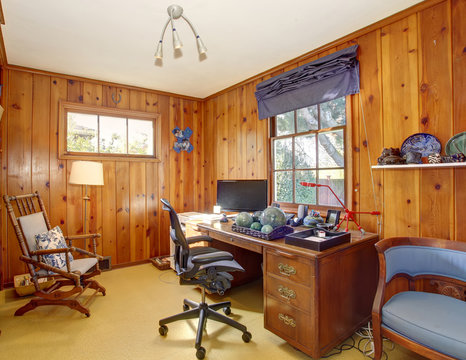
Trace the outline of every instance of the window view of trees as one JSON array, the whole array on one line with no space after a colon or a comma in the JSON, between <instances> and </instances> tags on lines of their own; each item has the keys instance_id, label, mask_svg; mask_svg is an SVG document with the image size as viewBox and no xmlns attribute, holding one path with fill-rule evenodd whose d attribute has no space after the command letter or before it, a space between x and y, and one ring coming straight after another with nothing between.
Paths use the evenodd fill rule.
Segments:
<instances>
[{"instance_id":1,"label":"window view of trees","mask_svg":"<svg viewBox=\"0 0 466 360\"><path fill-rule=\"evenodd\" d=\"M345 98L343 97L332 101L276 116L275 123L275 135L273 139L273 179L274 201L301 204L339 206L338 202L327 188L313 188L300 185L302 181L319 183L329 185L343 201L345 184L344 179L344 152L345 148L344 135L344 129L346 122L346 105Z\"/></svg>"},{"instance_id":2,"label":"window view of trees","mask_svg":"<svg viewBox=\"0 0 466 360\"><path fill-rule=\"evenodd\" d=\"M154 136L153 121L109 116L68 112L67 115L67 151L74 152L117 154L154 155L154 145L153 140Z\"/></svg>"}]
</instances>

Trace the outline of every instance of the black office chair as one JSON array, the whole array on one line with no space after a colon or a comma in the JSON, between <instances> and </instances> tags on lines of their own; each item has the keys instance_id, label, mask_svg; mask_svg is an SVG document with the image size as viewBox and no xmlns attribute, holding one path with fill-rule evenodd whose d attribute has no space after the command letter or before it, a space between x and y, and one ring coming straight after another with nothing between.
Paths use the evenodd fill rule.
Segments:
<instances>
[{"instance_id":1,"label":"black office chair","mask_svg":"<svg viewBox=\"0 0 466 360\"><path fill-rule=\"evenodd\" d=\"M175 245L174 261L176 273L180 278L180 285L197 285L201 287L202 295L201 303L197 303L188 299L183 299L184 312L159 320L159 332L163 337L168 331L166 324L180 320L199 318L196 340L195 345L197 359L204 359L206 350L201 345L203 332L208 318L231 326L243 332L242 338L245 343L249 342L252 336L245 326L216 311L222 308L226 315L231 314L231 302L227 301L209 305L205 301L205 291L216 292L221 295L231 286L232 275L227 272L245 270L235 261L230 253L209 247L196 247L190 248L189 245L201 241L213 241L209 236L197 236L186 238L181 228L177 214L170 204L166 199L161 199L163 209L169 211L171 224L170 236Z\"/></svg>"}]
</instances>

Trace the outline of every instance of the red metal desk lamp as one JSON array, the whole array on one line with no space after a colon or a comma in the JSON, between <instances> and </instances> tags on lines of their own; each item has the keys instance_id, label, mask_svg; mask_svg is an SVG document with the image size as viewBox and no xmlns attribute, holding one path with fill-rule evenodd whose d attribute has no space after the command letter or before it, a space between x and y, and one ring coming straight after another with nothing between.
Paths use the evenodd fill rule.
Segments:
<instances>
[{"instance_id":1,"label":"red metal desk lamp","mask_svg":"<svg viewBox=\"0 0 466 360\"><path fill-rule=\"evenodd\" d=\"M343 222L346 220L346 226L345 231L348 231L349 220L352 220L354 222L358 229L364 235L365 231L358 223L354 217L354 214L361 214L380 215L380 211L372 211L368 212L354 211L349 210L342 202L336 194L329 185L321 184L306 182L300 182L301 186L314 187L325 187L330 190L341 205L345 211L345 214L343 218L335 228L335 230L338 230Z\"/></svg>"}]
</instances>

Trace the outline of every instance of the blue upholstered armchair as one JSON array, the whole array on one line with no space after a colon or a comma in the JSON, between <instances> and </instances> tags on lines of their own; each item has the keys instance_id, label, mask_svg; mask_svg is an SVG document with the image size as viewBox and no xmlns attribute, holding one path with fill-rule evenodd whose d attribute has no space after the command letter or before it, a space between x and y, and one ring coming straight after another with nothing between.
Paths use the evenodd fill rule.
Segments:
<instances>
[{"instance_id":1,"label":"blue upholstered armchair","mask_svg":"<svg viewBox=\"0 0 466 360\"><path fill-rule=\"evenodd\" d=\"M425 238L413 238L401 237L381 240L376 245L379 258L380 270L378 287L372 311L374 334L375 360L381 359L383 336L411 350L431 359L466 359L466 242Z\"/></svg>"}]
</instances>

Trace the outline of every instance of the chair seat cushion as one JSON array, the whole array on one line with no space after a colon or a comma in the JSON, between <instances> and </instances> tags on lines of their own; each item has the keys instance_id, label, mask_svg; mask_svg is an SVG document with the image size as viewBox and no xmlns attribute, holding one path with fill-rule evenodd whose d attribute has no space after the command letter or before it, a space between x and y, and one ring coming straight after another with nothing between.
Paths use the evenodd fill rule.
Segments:
<instances>
[{"instance_id":1,"label":"chair seat cushion","mask_svg":"<svg viewBox=\"0 0 466 360\"><path fill-rule=\"evenodd\" d=\"M416 342L433 349L441 353L460 359L466 359L466 302L444 295L421 292L408 291L396 294L382 307L382 326Z\"/></svg>"},{"instance_id":2,"label":"chair seat cushion","mask_svg":"<svg viewBox=\"0 0 466 360\"><path fill-rule=\"evenodd\" d=\"M58 226L48 231L40 233L35 236L38 251L39 250L56 249L67 248L66 242L62 232L59 226ZM66 253L58 253L56 254L42 255L44 261L49 265L58 268L62 268L66 267ZM74 257L69 252L69 261L72 262Z\"/></svg>"},{"instance_id":3,"label":"chair seat cushion","mask_svg":"<svg viewBox=\"0 0 466 360\"><path fill-rule=\"evenodd\" d=\"M97 258L96 258L90 257L92 258L86 258L76 259L70 264L71 272L80 272L78 273L83 274L85 273L95 265L96 265L98 261Z\"/></svg>"},{"instance_id":4,"label":"chair seat cushion","mask_svg":"<svg viewBox=\"0 0 466 360\"><path fill-rule=\"evenodd\" d=\"M83 274L85 273L95 265L96 265L98 261L97 258L82 258L80 259L74 259L70 264L70 271L73 272ZM43 269L39 269L41 270L35 272L39 275L52 275L57 273L51 272L49 272ZM66 270L66 268L62 270Z\"/></svg>"}]
</instances>

